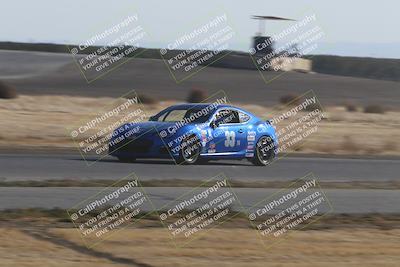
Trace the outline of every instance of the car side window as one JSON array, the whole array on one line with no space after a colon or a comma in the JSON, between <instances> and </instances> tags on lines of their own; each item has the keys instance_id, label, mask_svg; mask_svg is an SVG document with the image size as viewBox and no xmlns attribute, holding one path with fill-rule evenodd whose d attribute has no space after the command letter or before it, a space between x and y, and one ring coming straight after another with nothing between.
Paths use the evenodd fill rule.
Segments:
<instances>
[{"instance_id":1,"label":"car side window","mask_svg":"<svg viewBox=\"0 0 400 267\"><path fill-rule=\"evenodd\" d=\"M165 113L160 115L156 120L157 121L163 121L165 117L168 113L168 112Z\"/></svg>"},{"instance_id":2,"label":"car side window","mask_svg":"<svg viewBox=\"0 0 400 267\"><path fill-rule=\"evenodd\" d=\"M218 112L216 115L215 121L217 125L224 124L240 123L238 112L234 110L228 109L224 109L219 111Z\"/></svg>"},{"instance_id":3,"label":"car side window","mask_svg":"<svg viewBox=\"0 0 400 267\"><path fill-rule=\"evenodd\" d=\"M188 110L174 109L176 110L172 110L164 116L163 121L166 122L174 122L183 120L187 111Z\"/></svg>"},{"instance_id":4,"label":"car side window","mask_svg":"<svg viewBox=\"0 0 400 267\"><path fill-rule=\"evenodd\" d=\"M239 112L239 119L240 123L244 123L250 120L250 116L248 114L241 112Z\"/></svg>"}]
</instances>

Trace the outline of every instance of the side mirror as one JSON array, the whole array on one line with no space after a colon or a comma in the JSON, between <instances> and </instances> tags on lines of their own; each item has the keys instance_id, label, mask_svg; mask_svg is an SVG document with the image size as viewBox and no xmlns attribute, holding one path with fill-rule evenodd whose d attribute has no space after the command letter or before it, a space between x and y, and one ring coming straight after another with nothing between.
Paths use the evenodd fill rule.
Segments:
<instances>
[{"instance_id":1,"label":"side mirror","mask_svg":"<svg viewBox=\"0 0 400 267\"><path fill-rule=\"evenodd\" d=\"M149 119L149 121L154 121L155 116L154 118L154 116L150 116Z\"/></svg>"},{"instance_id":2,"label":"side mirror","mask_svg":"<svg viewBox=\"0 0 400 267\"><path fill-rule=\"evenodd\" d=\"M211 121L210 126L212 129L216 129L217 127L217 123L216 125L215 121Z\"/></svg>"}]
</instances>

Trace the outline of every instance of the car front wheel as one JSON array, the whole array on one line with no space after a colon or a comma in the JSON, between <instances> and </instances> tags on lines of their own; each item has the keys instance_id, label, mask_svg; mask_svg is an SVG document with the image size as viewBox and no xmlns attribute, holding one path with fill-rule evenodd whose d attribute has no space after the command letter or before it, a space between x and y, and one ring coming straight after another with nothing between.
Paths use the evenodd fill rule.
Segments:
<instances>
[{"instance_id":1,"label":"car front wheel","mask_svg":"<svg viewBox=\"0 0 400 267\"><path fill-rule=\"evenodd\" d=\"M199 161L200 154L201 150L201 144L198 139L194 136L193 136L186 138L182 143L182 145L180 155L178 161L179 164L187 164L189 165L194 164Z\"/></svg>"}]
</instances>

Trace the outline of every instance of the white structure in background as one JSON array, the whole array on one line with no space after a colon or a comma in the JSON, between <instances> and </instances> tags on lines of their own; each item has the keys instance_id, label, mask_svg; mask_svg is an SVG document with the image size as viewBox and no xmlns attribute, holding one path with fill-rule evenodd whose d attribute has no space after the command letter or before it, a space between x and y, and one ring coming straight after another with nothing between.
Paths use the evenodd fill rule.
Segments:
<instances>
[{"instance_id":1,"label":"white structure in background","mask_svg":"<svg viewBox=\"0 0 400 267\"><path fill-rule=\"evenodd\" d=\"M308 59L306 59L295 57L279 57L271 59L271 68L274 70L279 71L277 70L284 71L292 71L307 72L311 72L312 70L312 61Z\"/></svg>"}]
</instances>

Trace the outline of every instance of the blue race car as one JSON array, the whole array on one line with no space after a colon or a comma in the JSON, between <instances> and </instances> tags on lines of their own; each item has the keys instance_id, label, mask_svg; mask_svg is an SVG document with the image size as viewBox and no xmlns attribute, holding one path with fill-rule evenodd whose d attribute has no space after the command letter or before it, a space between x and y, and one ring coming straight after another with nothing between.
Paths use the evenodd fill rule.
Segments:
<instances>
[{"instance_id":1,"label":"blue race car","mask_svg":"<svg viewBox=\"0 0 400 267\"><path fill-rule=\"evenodd\" d=\"M233 106L224 104L181 104L168 107L150 118L148 122L128 123L120 126L113 133L109 143L109 154L124 162L131 162L138 158L172 158L179 164L191 164L221 159L247 159L256 165L264 166L270 163L278 153L278 143L274 128L269 121L263 121L249 112Z\"/></svg>"}]
</instances>

